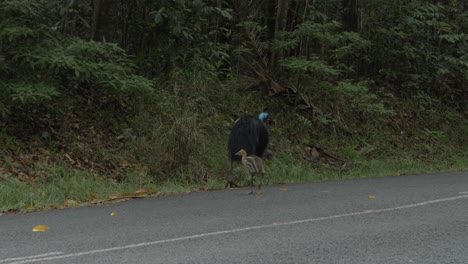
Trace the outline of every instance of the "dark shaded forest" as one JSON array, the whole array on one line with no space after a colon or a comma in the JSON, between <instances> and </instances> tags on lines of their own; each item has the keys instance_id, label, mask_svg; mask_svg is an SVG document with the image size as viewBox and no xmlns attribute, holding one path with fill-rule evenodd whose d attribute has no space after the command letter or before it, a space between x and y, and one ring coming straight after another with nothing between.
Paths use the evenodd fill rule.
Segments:
<instances>
[{"instance_id":1,"label":"dark shaded forest","mask_svg":"<svg viewBox=\"0 0 468 264\"><path fill-rule=\"evenodd\" d=\"M433 162L467 155L468 67L468 2L460 0L331 0L264 0L260 1L182 0L47 0L2 0L0 6L0 174L30 183L47 182L57 168L67 168L61 174L84 171L109 177L119 183L131 172L149 174L156 183L178 176L185 184L207 184L210 179L225 179L227 136L236 119L243 114L256 115L267 107L274 121L270 127L271 147L278 162L310 165L303 158L308 152L306 145L319 144L330 153L351 160L390 160L406 157Z\"/></svg>"}]
</instances>

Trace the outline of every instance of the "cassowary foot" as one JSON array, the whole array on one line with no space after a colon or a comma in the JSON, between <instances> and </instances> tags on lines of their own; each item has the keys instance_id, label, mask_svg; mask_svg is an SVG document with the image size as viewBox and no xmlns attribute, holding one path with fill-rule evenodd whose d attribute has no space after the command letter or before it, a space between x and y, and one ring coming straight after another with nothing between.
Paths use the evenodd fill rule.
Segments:
<instances>
[{"instance_id":1,"label":"cassowary foot","mask_svg":"<svg viewBox=\"0 0 468 264\"><path fill-rule=\"evenodd\" d=\"M238 185L232 181L228 181L226 184L225 188L234 188L238 187Z\"/></svg>"},{"instance_id":2,"label":"cassowary foot","mask_svg":"<svg viewBox=\"0 0 468 264\"><path fill-rule=\"evenodd\" d=\"M250 186L250 190L249 194L255 194L254 191L255 184L254 186L253 181Z\"/></svg>"}]
</instances>

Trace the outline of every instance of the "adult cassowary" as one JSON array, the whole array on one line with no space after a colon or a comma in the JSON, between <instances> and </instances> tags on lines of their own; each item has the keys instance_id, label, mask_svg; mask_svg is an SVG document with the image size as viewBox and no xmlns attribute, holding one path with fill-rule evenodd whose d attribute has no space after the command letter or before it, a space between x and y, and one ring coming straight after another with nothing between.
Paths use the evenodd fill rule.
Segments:
<instances>
[{"instance_id":1,"label":"adult cassowary","mask_svg":"<svg viewBox=\"0 0 468 264\"><path fill-rule=\"evenodd\" d=\"M269 139L269 133L264 121L268 119L268 113L262 112L258 118L250 116L244 116L239 119L231 130L228 143L229 174L228 181L226 187L233 187L238 185L233 182L233 161L241 161L241 157L235 154L242 149L246 150L247 155L254 155L261 157L267 147Z\"/></svg>"}]
</instances>

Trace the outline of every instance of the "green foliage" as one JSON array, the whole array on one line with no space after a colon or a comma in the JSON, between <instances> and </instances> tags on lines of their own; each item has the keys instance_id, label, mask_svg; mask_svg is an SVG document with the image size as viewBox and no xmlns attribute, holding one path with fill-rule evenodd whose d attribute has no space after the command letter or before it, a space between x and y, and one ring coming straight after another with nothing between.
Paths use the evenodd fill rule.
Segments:
<instances>
[{"instance_id":1,"label":"green foliage","mask_svg":"<svg viewBox=\"0 0 468 264\"><path fill-rule=\"evenodd\" d=\"M0 57L4 67L0 67L0 108L0 112L7 116L11 108L24 109L28 106L39 105L46 105L62 96L73 96L77 94L81 94L80 90L97 89L107 88L109 94L117 95L123 92L152 91L152 84L149 80L134 74L136 68L133 61L129 59L125 52L115 44L90 41L77 38L63 36L56 29L55 21L44 19L51 10L46 9L58 6L35 1L15 1L11 0L0 3L0 14L2 18L0 29Z\"/></svg>"},{"instance_id":2,"label":"green foliage","mask_svg":"<svg viewBox=\"0 0 468 264\"><path fill-rule=\"evenodd\" d=\"M233 15L231 9L213 1L191 1L187 0L173 1L157 0L146 3L144 9L133 8L134 12L144 12L144 16L135 15L136 24L143 28L135 28L139 30L144 30L147 35L145 39L147 43L144 48L136 51L139 65L151 65L151 69L145 70L148 75L161 77L159 73L163 72L171 74L175 68L185 68L185 64L197 65L206 71L216 74L220 71L229 72L229 62L228 45L219 43L219 39L229 37L230 31L227 26ZM141 21L145 16L150 19Z\"/></svg>"},{"instance_id":3,"label":"green foliage","mask_svg":"<svg viewBox=\"0 0 468 264\"><path fill-rule=\"evenodd\" d=\"M464 108L464 101L466 97L463 91L467 81L468 62L468 46L467 29L462 26L468 22L468 11L464 10L462 2L454 1L446 4L438 3L434 4L426 1L414 1L399 10L388 3L383 5L379 8L371 7L373 11L379 14L370 17L368 22L369 26L368 38L374 43L374 48L370 50L371 64L374 69L381 69L377 72L371 71L375 74L373 78L385 81L393 87L387 87L394 93L404 96L413 95L424 92L441 99L450 106Z\"/></svg>"},{"instance_id":4,"label":"green foliage","mask_svg":"<svg viewBox=\"0 0 468 264\"><path fill-rule=\"evenodd\" d=\"M323 23L317 21L312 17L307 20L298 27L293 33L296 37L303 38L307 38L313 41L317 41L322 43L325 45L333 45L337 43L338 39L335 33L341 28L341 24L336 21L327 22Z\"/></svg>"},{"instance_id":5,"label":"green foliage","mask_svg":"<svg viewBox=\"0 0 468 264\"><path fill-rule=\"evenodd\" d=\"M359 34L355 32L349 32L343 31L338 37L338 43L337 47L333 51L332 58L338 61L345 61L351 63L354 61L364 61L368 62L370 60L366 53L371 47L371 42L363 37Z\"/></svg>"},{"instance_id":6,"label":"green foliage","mask_svg":"<svg viewBox=\"0 0 468 264\"><path fill-rule=\"evenodd\" d=\"M0 122L0 143L6 146L0 153L0 181L9 189L0 201L12 197L12 204L43 206L16 197L16 188L32 194L32 198L43 201L50 198L60 204L67 199L89 200L89 194L103 188L106 196L113 188L168 185L177 190L187 190L186 186L220 187L226 175L226 142L230 129L239 116L247 114L255 115L267 106L274 120L270 127L273 159L266 162L271 182L323 180L378 174L423 171L424 166L437 162L447 169L455 156L455 163L464 164L467 146L468 14L465 1L380 0L346 1L237 1L191 0L85 1L53 0L47 1L5 0L0 2ZM349 174L311 167L304 145L317 143L324 148L356 162L356 170ZM35 184L46 190L35 192Z\"/></svg>"},{"instance_id":7,"label":"green foliage","mask_svg":"<svg viewBox=\"0 0 468 264\"><path fill-rule=\"evenodd\" d=\"M20 81L16 82L7 82L0 84L0 89L6 94L3 96L8 96L12 103L15 103L21 105L25 105L33 103L39 101L45 101L52 100L53 97L58 95L57 89L53 86L48 84L42 83L28 83Z\"/></svg>"},{"instance_id":8,"label":"green foliage","mask_svg":"<svg viewBox=\"0 0 468 264\"><path fill-rule=\"evenodd\" d=\"M383 114L390 113L385 108L382 101L374 94L369 91L367 82L363 82L353 83L349 81L345 80L338 83L334 90L337 96L339 96L339 101L344 103L343 106L351 107L343 112L349 112L352 114L359 114L353 111L357 111L365 114L370 113Z\"/></svg>"},{"instance_id":9,"label":"green foliage","mask_svg":"<svg viewBox=\"0 0 468 264\"><path fill-rule=\"evenodd\" d=\"M306 74L308 73L313 75L311 76L316 76L321 79L333 79L339 75L339 71L332 66L321 60L317 58L316 60L311 59L299 58L288 58L283 61L281 65L290 71L295 74Z\"/></svg>"},{"instance_id":10,"label":"green foliage","mask_svg":"<svg viewBox=\"0 0 468 264\"><path fill-rule=\"evenodd\" d=\"M305 116L318 123L327 126L333 126L338 125L348 130L351 123L355 126L367 119L375 119L389 113L385 108L380 98L369 90L370 81L348 79L355 76L355 69L359 67L361 62L368 60L365 52L372 47L370 42L357 33L342 31L340 22L334 21L321 23L313 20L317 16L313 16L303 23L285 39L285 42L307 43L306 47L302 45L300 52L307 56L296 55L288 56L281 62L281 66L292 76L293 84L289 91L300 95L305 108L311 108L312 116L306 114L300 119L303 124Z\"/></svg>"}]
</instances>

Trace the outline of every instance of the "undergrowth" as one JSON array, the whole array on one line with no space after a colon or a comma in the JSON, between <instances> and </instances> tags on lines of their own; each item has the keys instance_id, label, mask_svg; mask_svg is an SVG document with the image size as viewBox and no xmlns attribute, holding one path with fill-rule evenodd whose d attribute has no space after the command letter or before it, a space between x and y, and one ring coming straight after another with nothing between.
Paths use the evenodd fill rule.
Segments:
<instances>
[{"instance_id":1,"label":"undergrowth","mask_svg":"<svg viewBox=\"0 0 468 264\"><path fill-rule=\"evenodd\" d=\"M282 106L272 98L265 97L257 91L241 90L199 78L195 80L188 75L180 78L178 83L165 82L153 93L127 101L127 110L116 116L114 107L100 113L100 118L107 121L100 122L91 115L68 114L69 118L60 127L55 116L44 116L49 128L39 121L34 126L41 129L44 135L23 138L12 135L12 128L3 130L0 136L2 147L0 173L0 211L24 211L81 206L144 197L224 188L227 171L226 143L230 129L238 117L244 114L256 114L268 105L274 121L270 126L272 158L265 161L268 175L263 179L257 179L260 184L275 184L311 182L468 169L468 144L465 136L468 125L461 117L435 103L426 112L412 108L412 101L386 106L394 112L388 120L371 120L355 131L346 131L332 124L317 122L307 123L290 108ZM346 163L337 165L326 160L312 160L309 150L312 145L320 146L327 153ZM238 165L234 171L242 187L248 184L243 170Z\"/></svg>"},{"instance_id":2,"label":"undergrowth","mask_svg":"<svg viewBox=\"0 0 468 264\"><path fill-rule=\"evenodd\" d=\"M117 5L105 0L99 6L90 1L38 1L0 0L0 168L0 211L30 210L68 207L189 191L223 188L227 173L226 144L230 129L238 118L244 114L257 115L267 107L273 121L269 125L273 158L265 161L268 173L265 180L269 184L346 179L438 171L467 169L468 158L467 83L467 10L461 1L416 1L404 6L393 1L363 1L353 7L347 7L346 1L291 1L285 8L269 1L252 1L248 6L239 3L231 5L224 1L125 1ZM245 175L236 180L246 186ZM242 169L236 167L236 175L242 174Z\"/></svg>"}]
</instances>

